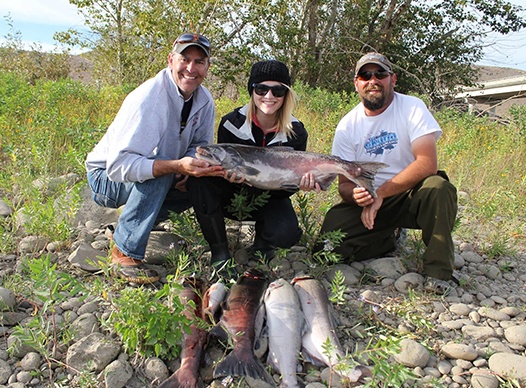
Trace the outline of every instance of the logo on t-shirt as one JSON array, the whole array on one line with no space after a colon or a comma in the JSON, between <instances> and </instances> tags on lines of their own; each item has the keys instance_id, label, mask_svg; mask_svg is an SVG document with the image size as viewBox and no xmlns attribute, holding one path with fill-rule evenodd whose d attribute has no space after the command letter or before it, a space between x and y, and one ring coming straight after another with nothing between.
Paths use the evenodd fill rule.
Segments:
<instances>
[{"instance_id":1,"label":"logo on t-shirt","mask_svg":"<svg viewBox=\"0 0 526 388\"><path fill-rule=\"evenodd\" d=\"M365 150L368 154L381 155L385 153L386 151L394 149L395 145L398 143L398 139L396 133L392 132L388 132L382 131L378 136L370 138L365 145Z\"/></svg>"}]
</instances>

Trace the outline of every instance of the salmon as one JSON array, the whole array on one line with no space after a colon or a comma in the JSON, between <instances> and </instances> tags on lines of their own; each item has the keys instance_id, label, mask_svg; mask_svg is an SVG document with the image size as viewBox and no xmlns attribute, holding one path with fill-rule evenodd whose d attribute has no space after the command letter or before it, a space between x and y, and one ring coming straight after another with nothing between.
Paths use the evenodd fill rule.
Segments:
<instances>
[{"instance_id":1,"label":"salmon","mask_svg":"<svg viewBox=\"0 0 526 388\"><path fill-rule=\"evenodd\" d=\"M203 329L203 303L202 298L204 291L204 284L201 280L194 278L186 278L183 282L183 289L179 295L181 301L187 308L183 311L186 318L193 322L190 327L190 333L184 333L181 355L181 364L177 371L160 385L159 388L187 388L204 387L204 383L199 379L199 371L204 351L208 341L208 332ZM188 301L193 301L195 308L192 308Z\"/></svg>"},{"instance_id":2,"label":"salmon","mask_svg":"<svg viewBox=\"0 0 526 388\"><path fill-rule=\"evenodd\" d=\"M330 309L330 304L327 293L325 289L320 281L311 277L295 277L292 282L299 296L301 307L307 322L307 329L302 339L302 352L306 360L317 365L326 365L332 367L337 365L340 367L334 369L340 376L348 379L352 382L358 382L362 377L363 373L360 368L353 368L342 363L344 360L345 354L335 331L336 324ZM328 353L324 348L327 341L331 344L332 352Z\"/></svg>"},{"instance_id":3,"label":"salmon","mask_svg":"<svg viewBox=\"0 0 526 388\"><path fill-rule=\"evenodd\" d=\"M245 182L254 187L266 190L281 190L294 191L298 190L301 178L307 173L312 173L322 190L326 190L339 174L345 177L358 185L367 189L375 197L374 178L378 170L387 167L385 163L373 162L364 162L346 161L338 157L311 152L297 151L289 147L259 147L235 144L224 143L197 147L196 157L206 161L213 165L221 165L226 172L235 173L238 178L244 178Z\"/></svg>"},{"instance_id":4,"label":"salmon","mask_svg":"<svg viewBox=\"0 0 526 388\"><path fill-rule=\"evenodd\" d=\"M264 316L264 308L262 301L263 295L267 285L267 279L260 270L250 269L243 274L231 288L226 300L222 306L223 313L218 324L212 329L211 334L217 336L227 333L233 345L233 350L216 366L213 374L214 378L225 376L248 376L254 379L262 380L274 386L274 381L263 365L254 354L254 345L256 337L256 331L257 321Z\"/></svg>"},{"instance_id":5,"label":"salmon","mask_svg":"<svg viewBox=\"0 0 526 388\"><path fill-rule=\"evenodd\" d=\"M301 309L300 301L297 292L291 284L284 279L280 278L270 284L265 294L264 300L265 306L269 345L269 352L267 361L275 370L281 374L281 382L280 387L285 388L300 388L297 378L298 362L302 344L302 337L305 331L305 319Z\"/></svg>"}]
</instances>

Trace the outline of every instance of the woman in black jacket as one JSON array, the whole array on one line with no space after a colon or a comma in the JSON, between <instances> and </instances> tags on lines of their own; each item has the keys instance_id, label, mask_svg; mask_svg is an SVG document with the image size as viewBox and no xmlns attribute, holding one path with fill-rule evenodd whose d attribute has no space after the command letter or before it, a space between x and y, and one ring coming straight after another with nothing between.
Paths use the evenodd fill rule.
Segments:
<instances>
[{"instance_id":1,"label":"woman in black jacket","mask_svg":"<svg viewBox=\"0 0 526 388\"><path fill-rule=\"evenodd\" d=\"M223 117L218 128L217 143L233 143L263 147L285 146L302 151L306 150L308 134L303 124L292 115L296 100L296 95L290 87L291 83L288 67L280 61L271 60L257 62L252 67L247 87L251 98L248 104L229 113ZM221 267L232 257L227 242L224 218L238 219L229 209L233 196L242 190L254 199L264 191L236 181L235 176L224 177L227 179L214 177L189 178L188 187L195 212L204 236L210 246L212 264L216 267ZM255 221L255 236L253 245L248 250L255 257L261 257L268 262L274 257L275 247L288 248L298 242L302 234L290 197L293 193L289 191L271 190L267 201L264 205L249 213L246 219ZM319 189L310 173L302 178L300 189L305 190Z\"/></svg>"}]
</instances>

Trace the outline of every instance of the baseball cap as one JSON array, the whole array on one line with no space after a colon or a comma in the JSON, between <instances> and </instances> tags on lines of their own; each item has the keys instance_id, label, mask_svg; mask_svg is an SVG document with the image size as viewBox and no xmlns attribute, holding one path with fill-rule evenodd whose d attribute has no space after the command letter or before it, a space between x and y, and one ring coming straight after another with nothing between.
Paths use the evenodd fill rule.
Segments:
<instances>
[{"instance_id":1,"label":"baseball cap","mask_svg":"<svg viewBox=\"0 0 526 388\"><path fill-rule=\"evenodd\" d=\"M189 33L182 33L174 42L172 51L176 52L180 54L187 48L191 46L196 46L202 49L209 58L210 54L211 45L209 40L204 36L199 34Z\"/></svg>"},{"instance_id":2,"label":"baseball cap","mask_svg":"<svg viewBox=\"0 0 526 388\"><path fill-rule=\"evenodd\" d=\"M376 64L386 71L392 72L392 65L390 61L384 55L375 52L371 52L364 55L358 60L355 70L356 75L364 65L369 64Z\"/></svg>"}]
</instances>

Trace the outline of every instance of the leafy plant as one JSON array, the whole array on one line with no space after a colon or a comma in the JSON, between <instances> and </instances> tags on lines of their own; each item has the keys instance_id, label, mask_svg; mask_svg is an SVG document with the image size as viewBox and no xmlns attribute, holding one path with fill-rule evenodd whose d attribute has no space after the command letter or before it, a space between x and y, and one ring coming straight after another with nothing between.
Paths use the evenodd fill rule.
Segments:
<instances>
[{"instance_id":1,"label":"leafy plant","mask_svg":"<svg viewBox=\"0 0 526 388\"><path fill-rule=\"evenodd\" d=\"M251 194L246 187L242 187L239 193L234 194L231 203L226 209L238 220L243 220L249 217L250 213L260 208L265 205L270 197L270 193L267 191L262 191L260 195Z\"/></svg>"},{"instance_id":2,"label":"leafy plant","mask_svg":"<svg viewBox=\"0 0 526 388\"><path fill-rule=\"evenodd\" d=\"M58 346L62 343L67 343L72 334L66 328L58 325L55 319L55 311L58 304L66 300L72 295L83 295L87 296L86 289L78 280L69 274L58 270L57 265L52 263L49 254L42 257L29 260L26 264L26 268L32 283L32 296L36 297L41 303L34 316L23 325L15 326L13 334L15 339L9 350L12 352L20 346L25 345L32 347L44 357L48 364L51 382L52 380L52 372L51 363L57 361L56 356Z\"/></svg>"},{"instance_id":3,"label":"leafy plant","mask_svg":"<svg viewBox=\"0 0 526 388\"><path fill-rule=\"evenodd\" d=\"M144 288L127 288L123 290L121 295L112 301L114 309L107 323L115 330L120 337L127 352L132 353L136 352L144 357L154 356L165 359L173 359L177 357L181 350L180 346L184 333L190 330L191 321L183 313L185 307L177 296L182 289L181 285L175 282L175 278L170 276L169 282L158 291L154 291Z\"/></svg>"},{"instance_id":4,"label":"leafy plant","mask_svg":"<svg viewBox=\"0 0 526 388\"><path fill-rule=\"evenodd\" d=\"M332 303L339 304L345 304L346 302L345 296L345 292L347 288L345 284L345 277L342 271L338 270L335 274L330 284L331 292L329 299Z\"/></svg>"},{"instance_id":5,"label":"leafy plant","mask_svg":"<svg viewBox=\"0 0 526 388\"><path fill-rule=\"evenodd\" d=\"M319 236L320 244L324 244L321 250L314 252L311 256L304 259L305 263L311 268L314 269L318 267L324 268L330 265L335 264L341 262L341 255L335 252L334 249L340 244L344 237L344 233L339 230L326 232Z\"/></svg>"}]
</instances>

